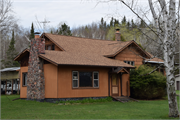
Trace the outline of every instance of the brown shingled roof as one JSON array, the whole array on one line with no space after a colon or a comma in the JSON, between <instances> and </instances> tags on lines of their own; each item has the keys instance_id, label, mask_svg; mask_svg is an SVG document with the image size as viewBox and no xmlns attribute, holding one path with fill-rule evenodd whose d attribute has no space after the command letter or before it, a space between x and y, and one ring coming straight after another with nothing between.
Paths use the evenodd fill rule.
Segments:
<instances>
[{"instance_id":1,"label":"brown shingled roof","mask_svg":"<svg viewBox=\"0 0 180 120\"><path fill-rule=\"evenodd\" d=\"M134 66L132 66L121 61L108 58L105 57L101 55L97 54L89 54L77 52L77 53L72 52L68 52L64 51L63 52L55 51L46 50L45 53L46 54L41 54L38 56L48 61L52 62L56 65L79 65L96 66L113 67L129 67L134 68Z\"/></svg>"},{"instance_id":2,"label":"brown shingled roof","mask_svg":"<svg viewBox=\"0 0 180 120\"><path fill-rule=\"evenodd\" d=\"M59 35L47 33L45 33L45 37L46 35L48 38L56 43L62 48L66 51L71 52L78 52L93 53L103 55L110 55L114 54L119 50L125 46L132 41L123 42L119 41L102 40L98 39L92 39L76 37L68 36Z\"/></svg>"}]
</instances>

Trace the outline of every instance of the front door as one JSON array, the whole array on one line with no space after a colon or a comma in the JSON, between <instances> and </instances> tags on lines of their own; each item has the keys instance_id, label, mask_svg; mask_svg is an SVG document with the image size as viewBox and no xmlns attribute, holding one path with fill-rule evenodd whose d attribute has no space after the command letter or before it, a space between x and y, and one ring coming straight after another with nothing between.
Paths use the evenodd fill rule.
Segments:
<instances>
[{"instance_id":1,"label":"front door","mask_svg":"<svg viewBox=\"0 0 180 120\"><path fill-rule=\"evenodd\" d=\"M119 96L119 91L118 78L117 74L112 74L112 75L111 83L112 81L111 85L112 91L112 96Z\"/></svg>"}]
</instances>

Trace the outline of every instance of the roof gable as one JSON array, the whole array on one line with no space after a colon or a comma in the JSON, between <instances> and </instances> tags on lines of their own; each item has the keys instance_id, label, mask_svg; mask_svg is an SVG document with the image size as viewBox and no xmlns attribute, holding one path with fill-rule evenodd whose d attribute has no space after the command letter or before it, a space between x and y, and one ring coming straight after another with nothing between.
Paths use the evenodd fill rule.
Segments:
<instances>
[{"instance_id":1,"label":"roof gable","mask_svg":"<svg viewBox=\"0 0 180 120\"><path fill-rule=\"evenodd\" d=\"M54 41L51 37L47 36L49 35L44 33L39 37L44 38L45 38L46 41L48 39L49 40L57 46L61 51L65 51L60 45L55 42L57 41Z\"/></svg>"},{"instance_id":2,"label":"roof gable","mask_svg":"<svg viewBox=\"0 0 180 120\"><path fill-rule=\"evenodd\" d=\"M29 53L29 49L25 48L27 49L25 49L17 55L14 59L14 61L20 61L23 57Z\"/></svg>"},{"instance_id":3,"label":"roof gable","mask_svg":"<svg viewBox=\"0 0 180 120\"><path fill-rule=\"evenodd\" d=\"M144 50L133 40L131 41L127 42L129 43L124 44L124 46L119 48L115 53L110 55L106 55L106 57L114 57L118 54L122 52L124 50L131 45L134 45L136 49L140 50L138 51L146 55L146 57L150 58L151 56Z\"/></svg>"}]
</instances>

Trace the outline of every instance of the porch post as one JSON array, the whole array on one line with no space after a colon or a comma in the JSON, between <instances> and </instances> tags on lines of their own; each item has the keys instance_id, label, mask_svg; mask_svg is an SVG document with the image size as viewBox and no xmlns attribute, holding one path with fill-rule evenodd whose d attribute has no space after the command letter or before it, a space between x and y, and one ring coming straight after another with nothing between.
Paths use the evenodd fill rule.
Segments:
<instances>
[{"instance_id":1,"label":"porch post","mask_svg":"<svg viewBox=\"0 0 180 120\"><path fill-rule=\"evenodd\" d=\"M19 87L20 79L18 82L18 95L19 93Z\"/></svg>"},{"instance_id":2,"label":"porch post","mask_svg":"<svg viewBox=\"0 0 180 120\"><path fill-rule=\"evenodd\" d=\"M15 81L15 91L17 91L17 78Z\"/></svg>"},{"instance_id":3,"label":"porch post","mask_svg":"<svg viewBox=\"0 0 180 120\"><path fill-rule=\"evenodd\" d=\"M13 80L12 78L11 83L12 87L11 92L12 95L13 93Z\"/></svg>"},{"instance_id":4,"label":"porch post","mask_svg":"<svg viewBox=\"0 0 180 120\"><path fill-rule=\"evenodd\" d=\"M122 93L122 72L120 72L120 76L121 88L121 96L123 96Z\"/></svg>"}]
</instances>

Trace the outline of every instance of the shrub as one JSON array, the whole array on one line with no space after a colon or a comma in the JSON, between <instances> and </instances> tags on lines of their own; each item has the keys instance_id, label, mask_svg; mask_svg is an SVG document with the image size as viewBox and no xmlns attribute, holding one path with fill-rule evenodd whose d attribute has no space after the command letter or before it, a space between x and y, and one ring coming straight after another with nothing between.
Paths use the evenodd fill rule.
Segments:
<instances>
[{"instance_id":1,"label":"shrub","mask_svg":"<svg viewBox=\"0 0 180 120\"><path fill-rule=\"evenodd\" d=\"M166 78L163 74L156 71L150 74L147 74L154 70L155 69L146 65L141 65L138 69L132 70L130 72L130 81L131 93L131 97L139 99L157 99L162 98L166 96Z\"/></svg>"}]
</instances>

